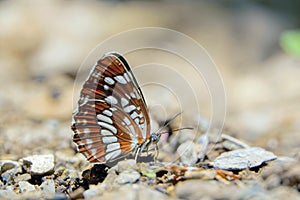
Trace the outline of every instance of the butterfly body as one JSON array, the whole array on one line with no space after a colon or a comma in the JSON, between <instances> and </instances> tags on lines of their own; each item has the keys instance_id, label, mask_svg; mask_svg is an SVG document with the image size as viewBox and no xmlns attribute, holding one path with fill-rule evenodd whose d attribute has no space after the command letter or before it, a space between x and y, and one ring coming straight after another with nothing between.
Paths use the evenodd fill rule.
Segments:
<instances>
[{"instance_id":1,"label":"butterfly body","mask_svg":"<svg viewBox=\"0 0 300 200\"><path fill-rule=\"evenodd\" d=\"M158 142L160 135L156 133L151 135L150 130L150 119L147 111L147 107L141 90L126 60L118 53L113 52L104 55L96 64L90 73L88 78L85 82L81 91L77 109L73 112L73 119L71 128L74 132L73 140L77 146L78 150L91 162L96 162L105 163L119 159L131 155L135 156L143 152L148 151L149 146Z\"/></svg>"}]
</instances>

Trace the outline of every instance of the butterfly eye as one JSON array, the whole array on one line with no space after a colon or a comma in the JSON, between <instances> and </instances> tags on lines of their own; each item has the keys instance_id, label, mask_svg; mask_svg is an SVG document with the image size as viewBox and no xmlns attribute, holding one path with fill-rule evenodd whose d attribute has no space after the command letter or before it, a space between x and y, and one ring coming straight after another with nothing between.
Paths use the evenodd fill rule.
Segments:
<instances>
[{"instance_id":1,"label":"butterfly eye","mask_svg":"<svg viewBox=\"0 0 300 200\"><path fill-rule=\"evenodd\" d=\"M161 134L159 133L152 133L151 136L151 141L154 145L155 144L159 141Z\"/></svg>"}]
</instances>

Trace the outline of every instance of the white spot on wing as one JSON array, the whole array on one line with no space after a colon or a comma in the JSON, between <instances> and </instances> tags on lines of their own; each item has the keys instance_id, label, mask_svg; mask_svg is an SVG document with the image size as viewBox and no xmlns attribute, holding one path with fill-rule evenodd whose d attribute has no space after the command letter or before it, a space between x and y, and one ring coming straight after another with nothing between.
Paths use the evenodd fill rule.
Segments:
<instances>
[{"instance_id":1,"label":"white spot on wing","mask_svg":"<svg viewBox=\"0 0 300 200\"><path fill-rule=\"evenodd\" d=\"M126 125L130 125L131 124L130 120L126 117L124 117L124 123L125 121Z\"/></svg>"},{"instance_id":2,"label":"white spot on wing","mask_svg":"<svg viewBox=\"0 0 300 200\"><path fill-rule=\"evenodd\" d=\"M128 73L124 73L124 76L127 82L130 82L130 77L129 79Z\"/></svg>"},{"instance_id":3,"label":"white spot on wing","mask_svg":"<svg viewBox=\"0 0 300 200\"><path fill-rule=\"evenodd\" d=\"M86 139L85 142L86 140L86 144L90 144L94 142L90 139Z\"/></svg>"},{"instance_id":4,"label":"white spot on wing","mask_svg":"<svg viewBox=\"0 0 300 200\"><path fill-rule=\"evenodd\" d=\"M119 75L113 78L118 82L122 84L126 84L127 82L123 76Z\"/></svg>"},{"instance_id":5,"label":"white spot on wing","mask_svg":"<svg viewBox=\"0 0 300 200\"><path fill-rule=\"evenodd\" d=\"M130 95L132 98L136 98L136 96L134 92L131 92Z\"/></svg>"},{"instance_id":6,"label":"white spot on wing","mask_svg":"<svg viewBox=\"0 0 300 200\"><path fill-rule=\"evenodd\" d=\"M112 112L108 110L104 110L103 112L102 110L102 113L108 116L112 116Z\"/></svg>"},{"instance_id":7,"label":"white spot on wing","mask_svg":"<svg viewBox=\"0 0 300 200\"><path fill-rule=\"evenodd\" d=\"M119 143L111 143L113 144L108 144L106 148L106 152L109 152L120 149L121 148Z\"/></svg>"},{"instance_id":8,"label":"white spot on wing","mask_svg":"<svg viewBox=\"0 0 300 200\"><path fill-rule=\"evenodd\" d=\"M98 114L97 116L97 120L98 119L102 121L107 123L111 124L114 122L111 120L112 119L104 115L100 114Z\"/></svg>"},{"instance_id":9,"label":"white spot on wing","mask_svg":"<svg viewBox=\"0 0 300 200\"><path fill-rule=\"evenodd\" d=\"M82 131L85 133L90 133L91 132L89 128L86 128Z\"/></svg>"},{"instance_id":10,"label":"white spot on wing","mask_svg":"<svg viewBox=\"0 0 300 200\"><path fill-rule=\"evenodd\" d=\"M107 144L111 144L112 143L117 142L117 138L115 137L103 137L102 139L103 143Z\"/></svg>"},{"instance_id":11,"label":"white spot on wing","mask_svg":"<svg viewBox=\"0 0 300 200\"><path fill-rule=\"evenodd\" d=\"M134 112L130 115L132 119L134 119L139 116L136 112Z\"/></svg>"},{"instance_id":12,"label":"white spot on wing","mask_svg":"<svg viewBox=\"0 0 300 200\"><path fill-rule=\"evenodd\" d=\"M104 85L104 89L107 90L109 90L109 86L108 85Z\"/></svg>"},{"instance_id":13,"label":"white spot on wing","mask_svg":"<svg viewBox=\"0 0 300 200\"><path fill-rule=\"evenodd\" d=\"M117 157L121 154L121 150L120 149L109 153L105 156L105 159L108 160L113 159Z\"/></svg>"},{"instance_id":14,"label":"white spot on wing","mask_svg":"<svg viewBox=\"0 0 300 200\"><path fill-rule=\"evenodd\" d=\"M123 98L121 98L121 103L122 107L126 106L129 102L127 99Z\"/></svg>"},{"instance_id":15,"label":"white spot on wing","mask_svg":"<svg viewBox=\"0 0 300 200\"><path fill-rule=\"evenodd\" d=\"M109 130L113 133L116 134L117 133L117 129L113 126L103 122L98 122L98 123L100 126Z\"/></svg>"},{"instance_id":16,"label":"white spot on wing","mask_svg":"<svg viewBox=\"0 0 300 200\"><path fill-rule=\"evenodd\" d=\"M90 151L93 157L96 158L94 157L97 153L97 149L90 149Z\"/></svg>"},{"instance_id":17,"label":"white spot on wing","mask_svg":"<svg viewBox=\"0 0 300 200\"><path fill-rule=\"evenodd\" d=\"M105 98L105 101L108 103L113 104L117 104L118 102L116 98L112 96L109 96Z\"/></svg>"},{"instance_id":18,"label":"white spot on wing","mask_svg":"<svg viewBox=\"0 0 300 200\"><path fill-rule=\"evenodd\" d=\"M126 107L125 106L124 110L126 113L130 113L132 111L136 109L137 108L133 105L131 105Z\"/></svg>"},{"instance_id":19,"label":"white spot on wing","mask_svg":"<svg viewBox=\"0 0 300 200\"><path fill-rule=\"evenodd\" d=\"M113 112L117 110L115 107L114 107L110 107L112 108L108 108Z\"/></svg>"},{"instance_id":20,"label":"white spot on wing","mask_svg":"<svg viewBox=\"0 0 300 200\"><path fill-rule=\"evenodd\" d=\"M102 129L104 130L100 130L102 131L100 132L102 136L112 136L113 134L113 133L105 129Z\"/></svg>"},{"instance_id":21,"label":"white spot on wing","mask_svg":"<svg viewBox=\"0 0 300 200\"><path fill-rule=\"evenodd\" d=\"M112 78L108 77L106 77L105 76L104 81L110 85L113 85L115 82Z\"/></svg>"}]
</instances>

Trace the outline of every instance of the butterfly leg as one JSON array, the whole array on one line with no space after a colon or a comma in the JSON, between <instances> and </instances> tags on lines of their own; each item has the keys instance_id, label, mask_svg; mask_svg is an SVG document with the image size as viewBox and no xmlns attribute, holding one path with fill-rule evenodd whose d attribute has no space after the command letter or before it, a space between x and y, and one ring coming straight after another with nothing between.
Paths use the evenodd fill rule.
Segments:
<instances>
[{"instance_id":1,"label":"butterfly leg","mask_svg":"<svg viewBox=\"0 0 300 200\"><path fill-rule=\"evenodd\" d=\"M137 159L140 154L141 150L140 152L141 148L138 148L135 154L135 160L137 163Z\"/></svg>"},{"instance_id":2,"label":"butterfly leg","mask_svg":"<svg viewBox=\"0 0 300 200\"><path fill-rule=\"evenodd\" d=\"M154 161L155 163L157 158L159 154L159 152L158 146L156 143L155 146L155 150Z\"/></svg>"}]
</instances>

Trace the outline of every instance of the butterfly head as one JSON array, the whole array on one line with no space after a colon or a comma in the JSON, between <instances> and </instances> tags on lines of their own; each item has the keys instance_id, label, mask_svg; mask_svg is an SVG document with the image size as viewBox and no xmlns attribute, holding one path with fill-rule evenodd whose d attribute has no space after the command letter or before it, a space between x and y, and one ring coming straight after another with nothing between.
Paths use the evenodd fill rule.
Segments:
<instances>
[{"instance_id":1,"label":"butterfly head","mask_svg":"<svg viewBox=\"0 0 300 200\"><path fill-rule=\"evenodd\" d=\"M150 138L151 143L153 144L157 144L160 139L161 135L161 133L151 133Z\"/></svg>"}]
</instances>

